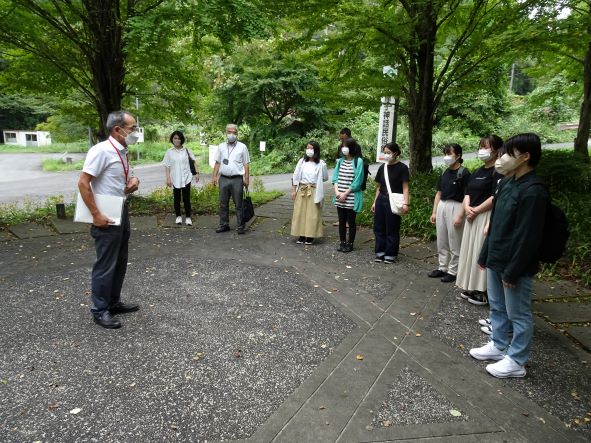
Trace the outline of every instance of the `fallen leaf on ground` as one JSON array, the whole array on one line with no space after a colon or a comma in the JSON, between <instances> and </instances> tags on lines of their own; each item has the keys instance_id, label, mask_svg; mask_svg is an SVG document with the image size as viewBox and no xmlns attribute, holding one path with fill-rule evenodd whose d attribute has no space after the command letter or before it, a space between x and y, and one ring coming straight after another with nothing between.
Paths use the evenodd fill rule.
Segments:
<instances>
[{"instance_id":1,"label":"fallen leaf on ground","mask_svg":"<svg viewBox=\"0 0 591 443\"><path fill-rule=\"evenodd\" d=\"M417 314L415 312L411 312L410 314L411 316L415 316Z\"/></svg>"},{"instance_id":2,"label":"fallen leaf on ground","mask_svg":"<svg viewBox=\"0 0 591 443\"><path fill-rule=\"evenodd\" d=\"M453 409L449 411L451 415L455 417L458 417L462 416L461 412L457 410Z\"/></svg>"},{"instance_id":3,"label":"fallen leaf on ground","mask_svg":"<svg viewBox=\"0 0 591 443\"><path fill-rule=\"evenodd\" d=\"M544 418L540 417L537 418L541 421L541 422L545 424L546 423Z\"/></svg>"},{"instance_id":4,"label":"fallen leaf on ground","mask_svg":"<svg viewBox=\"0 0 591 443\"><path fill-rule=\"evenodd\" d=\"M59 408L59 403L55 403L53 404L49 404L48 406L48 410L52 411L55 410Z\"/></svg>"},{"instance_id":5,"label":"fallen leaf on ground","mask_svg":"<svg viewBox=\"0 0 591 443\"><path fill-rule=\"evenodd\" d=\"M356 359L360 361L364 360L364 356L360 354L359 353L356 357Z\"/></svg>"},{"instance_id":6,"label":"fallen leaf on ground","mask_svg":"<svg viewBox=\"0 0 591 443\"><path fill-rule=\"evenodd\" d=\"M522 415L526 417L529 417L529 413L527 412L522 412Z\"/></svg>"},{"instance_id":7,"label":"fallen leaf on ground","mask_svg":"<svg viewBox=\"0 0 591 443\"><path fill-rule=\"evenodd\" d=\"M240 358L241 356L241 351L240 349L236 349L233 354L235 358Z\"/></svg>"},{"instance_id":8,"label":"fallen leaf on ground","mask_svg":"<svg viewBox=\"0 0 591 443\"><path fill-rule=\"evenodd\" d=\"M416 333L415 336L420 337L423 335L420 333Z\"/></svg>"},{"instance_id":9,"label":"fallen leaf on ground","mask_svg":"<svg viewBox=\"0 0 591 443\"><path fill-rule=\"evenodd\" d=\"M81 412L81 408L77 408L70 410L70 414L75 415Z\"/></svg>"}]
</instances>

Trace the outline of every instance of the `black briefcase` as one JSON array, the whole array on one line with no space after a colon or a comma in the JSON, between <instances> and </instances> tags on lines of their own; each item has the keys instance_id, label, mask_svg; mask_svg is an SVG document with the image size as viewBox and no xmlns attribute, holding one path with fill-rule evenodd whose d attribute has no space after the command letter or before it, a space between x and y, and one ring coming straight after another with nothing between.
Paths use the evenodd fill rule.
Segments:
<instances>
[{"instance_id":1,"label":"black briefcase","mask_svg":"<svg viewBox=\"0 0 591 443\"><path fill-rule=\"evenodd\" d=\"M246 188L242 204L242 223L245 223L251 220L255 216L252 200L249 194L248 188Z\"/></svg>"}]
</instances>

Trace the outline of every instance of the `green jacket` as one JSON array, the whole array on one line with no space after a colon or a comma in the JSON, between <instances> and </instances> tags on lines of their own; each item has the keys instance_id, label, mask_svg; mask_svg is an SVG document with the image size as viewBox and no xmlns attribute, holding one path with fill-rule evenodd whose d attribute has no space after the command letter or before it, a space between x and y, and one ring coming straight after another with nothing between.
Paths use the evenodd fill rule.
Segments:
<instances>
[{"instance_id":1,"label":"green jacket","mask_svg":"<svg viewBox=\"0 0 591 443\"><path fill-rule=\"evenodd\" d=\"M353 210L358 213L361 212L363 203L363 192L361 188L364 176L364 167L363 158L359 157L358 156L357 160L353 159L353 163L355 170L353 182L351 183L350 188L354 195L354 206ZM338 182L338 179L340 167L344 158L338 159L333 173L332 182L334 184ZM336 196L333 196L333 203L336 203ZM357 163L355 167L355 162Z\"/></svg>"},{"instance_id":2,"label":"green jacket","mask_svg":"<svg viewBox=\"0 0 591 443\"><path fill-rule=\"evenodd\" d=\"M485 239L478 261L481 266L485 266L501 274L504 281L508 283L515 284L522 276L532 276L537 273L539 266L538 250L543 239L545 214L549 201L549 196L545 187L541 185L528 185L535 177L535 172L531 171L518 179L512 178L506 179L500 186L495 197L488 234Z\"/></svg>"}]
</instances>

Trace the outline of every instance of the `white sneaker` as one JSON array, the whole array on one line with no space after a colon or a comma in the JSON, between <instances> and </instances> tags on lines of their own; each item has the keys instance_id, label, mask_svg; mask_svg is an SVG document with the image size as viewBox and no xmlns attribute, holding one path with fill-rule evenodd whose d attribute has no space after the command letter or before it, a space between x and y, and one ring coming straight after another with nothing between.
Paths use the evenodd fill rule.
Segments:
<instances>
[{"instance_id":1,"label":"white sneaker","mask_svg":"<svg viewBox=\"0 0 591 443\"><path fill-rule=\"evenodd\" d=\"M495 377L500 378L519 377L523 377L526 375L526 371L524 367L518 364L508 356L505 356L504 358L496 363L487 365L486 368L487 372Z\"/></svg>"},{"instance_id":2,"label":"white sneaker","mask_svg":"<svg viewBox=\"0 0 591 443\"><path fill-rule=\"evenodd\" d=\"M185 225L192 226L192 221L190 217L187 217L185 223L187 224Z\"/></svg>"},{"instance_id":3,"label":"white sneaker","mask_svg":"<svg viewBox=\"0 0 591 443\"><path fill-rule=\"evenodd\" d=\"M176 220L175 223L179 225L183 224L182 223L182 218L183 217L179 216L175 218L177 219Z\"/></svg>"},{"instance_id":4,"label":"white sneaker","mask_svg":"<svg viewBox=\"0 0 591 443\"><path fill-rule=\"evenodd\" d=\"M483 346L479 348L472 348L469 352L472 357L476 359L485 361L488 360L494 360L496 361L501 360L505 357L505 353L494 346L493 342L489 341Z\"/></svg>"},{"instance_id":5,"label":"white sneaker","mask_svg":"<svg viewBox=\"0 0 591 443\"><path fill-rule=\"evenodd\" d=\"M481 332L482 332L490 336L491 334L492 336L492 329L490 325L486 325L488 326L481 326L480 328Z\"/></svg>"},{"instance_id":6,"label":"white sneaker","mask_svg":"<svg viewBox=\"0 0 591 443\"><path fill-rule=\"evenodd\" d=\"M481 326L490 326L491 324L490 318L486 318L484 319L479 319L478 322Z\"/></svg>"}]
</instances>

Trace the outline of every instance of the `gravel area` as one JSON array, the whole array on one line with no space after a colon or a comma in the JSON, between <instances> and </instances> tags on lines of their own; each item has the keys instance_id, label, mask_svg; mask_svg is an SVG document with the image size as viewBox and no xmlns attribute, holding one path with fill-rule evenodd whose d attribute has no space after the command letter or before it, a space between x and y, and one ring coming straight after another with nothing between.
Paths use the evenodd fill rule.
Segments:
<instances>
[{"instance_id":1,"label":"gravel area","mask_svg":"<svg viewBox=\"0 0 591 443\"><path fill-rule=\"evenodd\" d=\"M371 425L375 427L387 427L399 425L413 425L433 423L444 423L456 421L464 421L469 419L444 396L439 393L428 381L406 366L390 386L386 399L372 420Z\"/></svg>"},{"instance_id":2,"label":"gravel area","mask_svg":"<svg viewBox=\"0 0 591 443\"><path fill-rule=\"evenodd\" d=\"M183 259L176 256L132 261L124 289L129 295L125 301L142 303L139 313L122 316L123 328L116 331L103 330L92 323L88 310L90 281L87 269L23 278L17 283L4 282L0 290L4 295L0 318L3 330L0 340L0 380L1 440L6 442L47 441L198 441L248 438L332 351L355 326L302 278L281 268L246 265L229 260L199 260Z\"/></svg>"}]
</instances>

